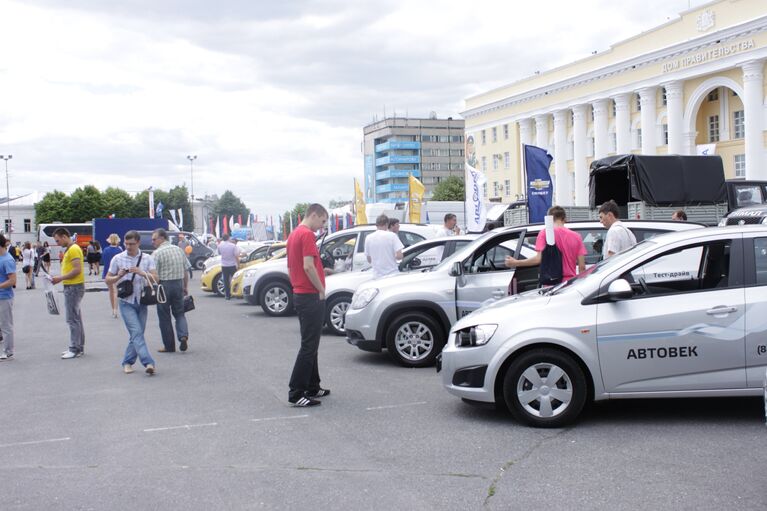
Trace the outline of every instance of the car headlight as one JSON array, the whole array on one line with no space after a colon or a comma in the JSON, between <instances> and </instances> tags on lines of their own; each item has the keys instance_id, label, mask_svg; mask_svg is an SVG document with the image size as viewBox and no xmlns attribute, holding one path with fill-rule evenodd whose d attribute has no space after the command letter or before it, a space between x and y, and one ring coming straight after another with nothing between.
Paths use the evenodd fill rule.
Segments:
<instances>
[{"instance_id":1,"label":"car headlight","mask_svg":"<svg viewBox=\"0 0 767 511\"><path fill-rule=\"evenodd\" d=\"M763 217L760 223L763 224L767 224L767 216Z\"/></svg>"},{"instance_id":2,"label":"car headlight","mask_svg":"<svg viewBox=\"0 0 767 511\"><path fill-rule=\"evenodd\" d=\"M456 347L466 347L481 346L487 344L497 330L498 325L492 324L484 324L462 329L457 332L456 339Z\"/></svg>"},{"instance_id":3,"label":"car headlight","mask_svg":"<svg viewBox=\"0 0 767 511\"><path fill-rule=\"evenodd\" d=\"M727 217L724 217L719 221L718 226L722 227L727 225Z\"/></svg>"},{"instance_id":4,"label":"car headlight","mask_svg":"<svg viewBox=\"0 0 767 511\"><path fill-rule=\"evenodd\" d=\"M354 293L350 307L353 309L361 309L367 306L375 297L379 291L377 288L367 288L355 293Z\"/></svg>"}]
</instances>

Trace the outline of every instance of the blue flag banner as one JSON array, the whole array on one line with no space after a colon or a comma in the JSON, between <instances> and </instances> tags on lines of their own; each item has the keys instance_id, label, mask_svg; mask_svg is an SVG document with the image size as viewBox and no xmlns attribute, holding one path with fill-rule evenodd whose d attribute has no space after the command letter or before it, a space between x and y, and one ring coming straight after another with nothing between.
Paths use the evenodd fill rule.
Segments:
<instances>
[{"instance_id":1,"label":"blue flag banner","mask_svg":"<svg viewBox=\"0 0 767 511\"><path fill-rule=\"evenodd\" d=\"M530 223L539 223L543 222L548 210L552 205L553 188L549 170L552 159L552 156L544 149L534 146L528 145L524 145L524 154L526 181L527 185L528 219Z\"/></svg>"}]
</instances>

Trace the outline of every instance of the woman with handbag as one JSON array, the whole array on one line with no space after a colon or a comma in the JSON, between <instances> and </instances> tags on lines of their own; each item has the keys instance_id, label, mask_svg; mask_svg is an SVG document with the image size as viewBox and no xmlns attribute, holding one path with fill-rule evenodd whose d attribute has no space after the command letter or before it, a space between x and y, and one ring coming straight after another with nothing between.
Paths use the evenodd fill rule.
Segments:
<instances>
[{"instance_id":1,"label":"woman with handbag","mask_svg":"<svg viewBox=\"0 0 767 511\"><path fill-rule=\"evenodd\" d=\"M32 248L30 242L25 242L22 252L22 271L25 275L26 285L26 290L32 289L34 281L33 269L35 257L35 252Z\"/></svg>"},{"instance_id":2,"label":"woman with handbag","mask_svg":"<svg viewBox=\"0 0 767 511\"><path fill-rule=\"evenodd\" d=\"M152 290L149 294L156 296L160 294L151 284L157 282L157 274L154 261L150 255L141 253L139 249L140 235L136 230L126 232L124 240L125 251L118 254L112 258L106 280L108 284L116 286L120 312L129 334L129 342L122 363L123 371L127 374L134 372L133 365L138 357L144 366L148 375L155 375L155 363L147 347L144 335L148 311L148 307L145 303L146 287L149 286Z\"/></svg>"}]
</instances>

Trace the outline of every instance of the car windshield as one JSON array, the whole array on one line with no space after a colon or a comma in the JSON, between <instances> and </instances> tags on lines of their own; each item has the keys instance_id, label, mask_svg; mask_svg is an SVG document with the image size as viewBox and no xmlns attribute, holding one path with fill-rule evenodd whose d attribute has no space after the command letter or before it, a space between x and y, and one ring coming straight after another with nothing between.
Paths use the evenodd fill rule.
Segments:
<instances>
[{"instance_id":1,"label":"car windshield","mask_svg":"<svg viewBox=\"0 0 767 511\"><path fill-rule=\"evenodd\" d=\"M596 264L588 268L583 272L578 274L576 277L550 288L542 289L541 294L556 294L563 289L574 285L586 280L593 275L602 274L622 265L625 260L630 258L638 252L657 244L650 240L645 240L630 248L619 253L607 259L603 259Z\"/></svg>"}]
</instances>

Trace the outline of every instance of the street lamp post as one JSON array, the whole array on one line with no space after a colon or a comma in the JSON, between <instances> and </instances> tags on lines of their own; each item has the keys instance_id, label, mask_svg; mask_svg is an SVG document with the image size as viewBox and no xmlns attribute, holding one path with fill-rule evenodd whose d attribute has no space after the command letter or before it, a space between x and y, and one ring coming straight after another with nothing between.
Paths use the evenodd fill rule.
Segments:
<instances>
[{"instance_id":1,"label":"street lamp post","mask_svg":"<svg viewBox=\"0 0 767 511\"><path fill-rule=\"evenodd\" d=\"M190 162L190 166L191 186L190 191L191 201L195 200L194 199L193 170L193 162L197 159L197 155L187 155L187 158Z\"/></svg>"},{"instance_id":2,"label":"street lamp post","mask_svg":"<svg viewBox=\"0 0 767 511\"><path fill-rule=\"evenodd\" d=\"M10 204L9 183L8 164L8 160L12 159L12 155L0 155L0 159L4 159L5 163L6 187L7 220L8 224L6 230L6 234L9 235L11 234L12 225L10 213Z\"/></svg>"}]
</instances>

